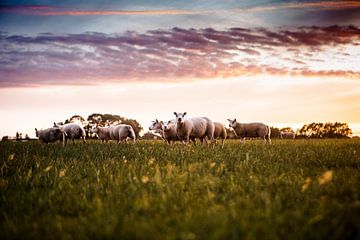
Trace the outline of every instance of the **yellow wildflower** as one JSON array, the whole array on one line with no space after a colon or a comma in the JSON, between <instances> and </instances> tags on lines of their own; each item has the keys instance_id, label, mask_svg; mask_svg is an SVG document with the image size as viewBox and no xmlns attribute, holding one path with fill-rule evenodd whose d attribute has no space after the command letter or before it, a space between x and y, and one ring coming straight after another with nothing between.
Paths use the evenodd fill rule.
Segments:
<instances>
[{"instance_id":1,"label":"yellow wildflower","mask_svg":"<svg viewBox=\"0 0 360 240\"><path fill-rule=\"evenodd\" d=\"M310 177L307 177L304 182L301 189L301 192L305 192L309 187L310 186L312 181Z\"/></svg>"},{"instance_id":2,"label":"yellow wildflower","mask_svg":"<svg viewBox=\"0 0 360 240\"><path fill-rule=\"evenodd\" d=\"M333 171L331 170L329 170L325 172L319 177L318 176L318 181L319 185L322 185L327 183L331 181L333 177Z\"/></svg>"},{"instance_id":3,"label":"yellow wildflower","mask_svg":"<svg viewBox=\"0 0 360 240\"><path fill-rule=\"evenodd\" d=\"M49 166L46 168L44 170L45 173L50 171L52 168L51 164L50 166Z\"/></svg>"},{"instance_id":4,"label":"yellow wildflower","mask_svg":"<svg viewBox=\"0 0 360 240\"><path fill-rule=\"evenodd\" d=\"M141 182L145 184L149 182L149 177L147 176L142 176L141 181L143 181Z\"/></svg>"}]
</instances>

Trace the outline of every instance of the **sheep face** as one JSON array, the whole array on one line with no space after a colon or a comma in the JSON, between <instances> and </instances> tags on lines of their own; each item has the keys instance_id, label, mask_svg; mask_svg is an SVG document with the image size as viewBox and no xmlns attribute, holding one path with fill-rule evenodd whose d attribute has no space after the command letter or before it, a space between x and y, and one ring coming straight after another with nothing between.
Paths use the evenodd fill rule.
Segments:
<instances>
[{"instance_id":1,"label":"sheep face","mask_svg":"<svg viewBox=\"0 0 360 240\"><path fill-rule=\"evenodd\" d=\"M170 127L171 121L167 121L163 123L163 130L166 131L170 130Z\"/></svg>"},{"instance_id":2,"label":"sheep face","mask_svg":"<svg viewBox=\"0 0 360 240\"><path fill-rule=\"evenodd\" d=\"M174 112L174 114L176 117L176 121L179 123L183 123L184 121L184 117L185 119L186 112L182 113L180 113Z\"/></svg>"},{"instance_id":3,"label":"sheep face","mask_svg":"<svg viewBox=\"0 0 360 240\"><path fill-rule=\"evenodd\" d=\"M98 133L99 131L98 127L96 126L98 125L96 125L92 126L92 128L90 129L90 133Z\"/></svg>"},{"instance_id":4,"label":"sheep face","mask_svg":"<svg viewBox=\"0 0 360 240\"><path fill-rule=\"evenodd\" d=\"M229 127L232 128L236 127L237 122L236 119L236 117L234 120L228 119L229 123Z\"/></svg>"},{"instance_id":5,"label":"sheep face","mask_svg":"<svg viewBox=\"0 0 360 240\"><path fill-rule=\"evenodd\" d=\"M153 120L152 123L149 128L149 130L157 130L161 129L161 124L158 120L157 118L154 122Z\"/></svg>"}]
</instances>

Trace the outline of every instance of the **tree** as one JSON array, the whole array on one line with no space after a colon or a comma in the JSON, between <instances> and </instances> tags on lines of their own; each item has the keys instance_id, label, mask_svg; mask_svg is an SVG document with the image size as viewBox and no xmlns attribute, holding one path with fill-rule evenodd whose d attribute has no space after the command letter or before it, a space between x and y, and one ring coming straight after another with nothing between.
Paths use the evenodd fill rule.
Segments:
<instances>
[{"instance_id":1,"label":"tree","mask_svg":"<svg viewBox=\"0 0 360 240\"><path fill-rule=\"evenodd\" d=\"M352 131L349 127L347 123L342 123L338 122L332 123L316 123L314 122L309 124L305 124L298 132L301 137L314 138L348 138L352 135Z\"/></svg>"},{"instance_id":2,"label":"tree","mask_svg":"<svg viewBox=\"0 0 360 240\"><path fill-rule=\"evenodd\" d=\"M280 138L280 129L275 127L270 127L270 132L271 130L270 137L273 138Z\"/></svg>"},{"instance_id":3,"label":"tree","mask_svg":"<svg viewBox=\"0 0 360 240\"><path fill-rule=\"evenodd\" d=\"M290 127L283 127L285 128L281 128L280 131L287 132L296 132Z\"/></svg>"}]
</instances>

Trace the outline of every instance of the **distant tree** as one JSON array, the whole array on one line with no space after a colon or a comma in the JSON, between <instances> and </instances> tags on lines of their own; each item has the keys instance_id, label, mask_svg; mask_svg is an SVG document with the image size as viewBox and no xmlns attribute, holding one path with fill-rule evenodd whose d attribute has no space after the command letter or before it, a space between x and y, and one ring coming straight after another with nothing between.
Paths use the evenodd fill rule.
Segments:
<instances>
[{"instance_id":1,"label":"distant tree","mask_svg":"<svg viewBox=\"0 0 360 240\"><path fill-rule=\"evenodd\" d=\"M76 121L83 123L85 122L85 120L82 116L78 115L72 115L74 116L70 117L69 122L78 122Z\"/></svg>"},{"instance_id":2,"label":"distant tree","mask_svg":"<svg viewBox=\"0 0 360 240\"><path fill-rule=\"evenodd\" d=\"M314 122L309 124L305 124L297 133L301 136L299 137L316 138L348 138L352 135L352 131L349 127L347 123L342 123L338 122L332 123L316 123Z\"/></svg>"},{"instance_id":3,"label":"distant tree","mask_svg":"<svg viewBox=\"0 0 360 240\"><path fill-rule=\"evenodd\" d=\"M272 127L274 126L270 127L270 132L271 130L270 137L273 138L280 138L280 129L276 127Z\"/></svg>"},{"instance_id":4,"label":"distant tree","mask_svg":"<svg viewBox=\"0 0 360 240\"><path fill-rule=\"evenodd\" d=\"M287 132L296 132L290 127L283 127L285 128L281 128L280 131Z\"/></svg>"},{"instance_id":5,"label":"distant tree","mask_svg":"<svg viewBox=\"0 0 360 240\"><path fill-rule=\"evenodd\" d=\"M2 139L2 141L8 141L9 140L9 136L3 136Z\"/></svg>"}]
</instances>

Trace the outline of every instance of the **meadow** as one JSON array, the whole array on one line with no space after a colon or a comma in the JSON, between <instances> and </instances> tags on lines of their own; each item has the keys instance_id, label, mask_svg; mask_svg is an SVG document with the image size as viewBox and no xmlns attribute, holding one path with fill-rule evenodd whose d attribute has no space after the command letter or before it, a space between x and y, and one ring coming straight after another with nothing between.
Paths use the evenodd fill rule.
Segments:
<instances>
[{"instance_id":1,"label":"meadow","mask_svg":"<svg viewBox=\"0 0 360 240\"><path fill-rule=\"evenodd\" d=\"M360 239L360 140L345 139L341 140L273 140L273 145L266 145L261 141L250 141L240 145L238 141L228 140L222 150L219 145L212 149L202 145L190 146L175 145L170 147L160 141L140 141L135 144L102 144L98 141L89 141L85 146L79 142L64 147L60 144L41 144L37 141L21 142L0 142L0 239L190 239Z\"/></svg>"}]
</instances>

